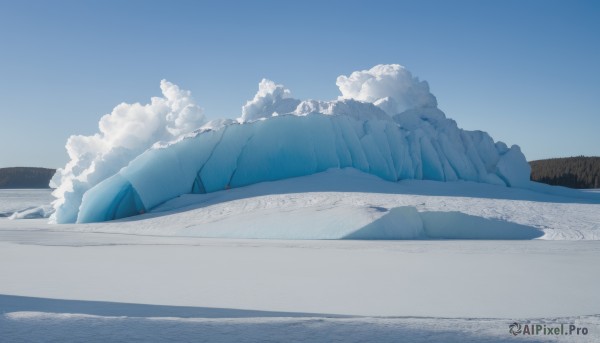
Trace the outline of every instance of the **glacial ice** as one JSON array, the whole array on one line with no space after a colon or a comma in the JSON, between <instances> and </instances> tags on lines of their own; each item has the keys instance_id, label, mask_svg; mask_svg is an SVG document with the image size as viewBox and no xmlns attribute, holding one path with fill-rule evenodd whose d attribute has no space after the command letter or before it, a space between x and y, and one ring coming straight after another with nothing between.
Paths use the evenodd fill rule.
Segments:
<instances>
[{"instance_id":1,"label":"glacial ice","mask_svg":"<svg viewBox=\"0 0 600 343\"><path fill-rule=\"evenodd\" d=\"M342 114L344 110L359 108L367 113L386 114L374 105L350 100L340 100L330 104L330 108L343 108L342 113L326 114L313 112L316 107L301 103L297 106L307 108L312 112L282 115L244 123L230 122L213 129L204 129L170 144L158 145L137 157L125 168L85 193L77 219L79 223L103 221L122 218L146 212L166 201L186 193L208 193L257 183L313 174L332 168L354 168L389 181L408 179L423 179L443 181L467 180L512 186L526 186L529 181L529 166L517 146L507 148L503 143L495 143L485 132L460 130L454 121L445 118L442 112L434 108L413 109L392 117L372 115L360 121L351 110L348 115Z\"/></svg>"},{"instance_id":2,"label":"glacial ice","mask_svg":"<svg viewBox=\"0 0 600 343\"><path fill-rule=\"evenodd\" d=\"M165 81L161 82L164 98L153 98L150 105L122 104L100 120L100 132L92 136L72 136L67 145L71 161L57 172L53 220L58 223L107 221L144 213L169 200L187 193L207 193L264 182L308 175L334 168L354 168L392 182L407 179L449 181L466 180L513 187L530 188L529 166L518 146L507 147L504 143L496 142L485 132L462 130L437 107L437 102L426 81L421 81L400 65L380 65L336 78L342 96L332 101L295 99L283 85L263 78L255 96L244 105L238 119L219 119L206 123L201 110L194 102L189 91L184 91Z\"/></svg>"}]
</instances>

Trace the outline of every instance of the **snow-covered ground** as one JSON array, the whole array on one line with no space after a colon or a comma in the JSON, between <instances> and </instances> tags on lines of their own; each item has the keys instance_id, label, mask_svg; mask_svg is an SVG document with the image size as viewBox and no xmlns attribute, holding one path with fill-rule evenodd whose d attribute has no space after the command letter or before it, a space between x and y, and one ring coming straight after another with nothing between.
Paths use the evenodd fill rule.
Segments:
<instances>
[{"instance_id":1,"label":"snow-covered ground","mask_svg":"<svg viewBox=\"0 0 600 343\"><path fill-rule=\"evenodd\" d=\"M293 241L212 239L181 237L162 237L115 234L39 231L34 222L29 229L2 229L0 248L0 285L1 331L9 341L55 340L60 341L104 341L108 339L154 341L351 341L397 341L399 337L415 342L514 341L507 328L512 322L585 327L590 331L586 337L564 336L562 340L595 341L600 336L600 297L597 291L600 278L596 272L600 257L600 241ZM548 337L536 336L533 340L546 341Z\"/></svg>"},{"instance_id":2,"label":"snow-covered ground","mask_svg":"<svg viewBox=\"0 0 600 343\"><path fill-rule=\"evenodd\" d=\"M1 293L5 294L54 298L187 306L212 307L291 312L378 316L494 317L527 317L593 315L600 309L600 296L596 291L600 276L595 271L600 260L600 241L302 241L244 240L144 236L90 233L70 233L20 229L12 230L2 229L0 274L6 276L1 285Z\"/></svg>"},{"instance_id":3,"label":"snow-covered ground","mask_svg":"<svg viewBox=\"0 0 600 343\"><path fill-rule=\"evenodd\" d=\"M92 224L45 226L53 230L122 233L126 234L234 238L313 239L522 239L540 238L544 239L595 240L600 239L600 194L536 184L537 191L464 181L454 182L443 182L416 180L389 182L351 168L330 170L309 176L264 183L207 194L186 194L162 204L149 213L117 221Z\"/></svg>"},{"instance_id":4,"label":"snow-covered ground","mask_svg":"<svg viewBox=\"0 0 600 343\"><path fill-rule=\"evenodd\" d=\"M349 169L201 195L186 195L166 203L147 214L125 220L94 224L49 225L44 219L24 220L0 219L0 341L211 341L261 341L426 342L600 341L600 274L596 272L600 263L600 206L597 194L539 186L539 192L466 182L405 181L395 184ZM574 325L587 328L588 335L538 336L511 336L508 326L514 322L551 326ZM422 238L418 240L298 240L328 234L333 238ZM466 238L496 238L504 240L471 240Z\"/></svg>"},{"instance_id":5,"label":"snow-covered ground","mask_svg":"<svg viewBox=\"0 0 600 343\"><path fill-rule=\"evenodd\" d=\"M48 205L54 199L51 194L52 190L50 189L0 189L0 218L4 217L8 217L16 211L22 211L43 205Z\"/></svg>"}]
</instances>

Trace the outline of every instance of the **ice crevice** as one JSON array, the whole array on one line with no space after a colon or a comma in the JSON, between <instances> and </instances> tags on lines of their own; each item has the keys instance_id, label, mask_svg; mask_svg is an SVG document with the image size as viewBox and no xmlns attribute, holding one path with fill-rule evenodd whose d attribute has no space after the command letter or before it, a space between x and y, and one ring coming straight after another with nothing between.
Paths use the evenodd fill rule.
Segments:
<instances>
[{"instance_id":1,"label":"ice crevice","mask_svg":"<svg viewBox=\"0 0 600 343\"><path fill-rule=\"evenodd\" d=\"M223 139L227 126L222 130L215 131L210 129L211 132L219 132L220 135L218 140L213 146L207 158L201 165L196 173L196 177L193 184L191 193L198 194L202 194L206 193L206 188L202 180L201 173L205 166L214 154L217 148Z\"/></svg>"},{"instance_id":2,"label":"ice crevice","mask_svg":"<svg viewBox=\"0 0 600 343\"><path fill-rule=\"evenodd\" d=\"M228 183L227 184L228 187L231 187L231 185L238 169L238 167L240 160L244 154L248 146L248 145L255 135L253 133L245 142L237 159L236 158L235 168L234 168Z\"/></svg>"}]
</instances>

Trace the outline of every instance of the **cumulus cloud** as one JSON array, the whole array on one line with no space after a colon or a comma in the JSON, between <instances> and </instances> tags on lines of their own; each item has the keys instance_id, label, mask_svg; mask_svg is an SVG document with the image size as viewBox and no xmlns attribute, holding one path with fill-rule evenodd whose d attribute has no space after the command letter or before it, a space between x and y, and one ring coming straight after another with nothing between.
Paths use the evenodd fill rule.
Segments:
<instances>
[{"instance_id":1,"label":"cumulus cloud","mask_svg":"<svg viewBox=\"0 0 600 343\"><path fill-rule=\"evenodd\" d=\"M246 122L269 117L280 114L292 113L300 102L299 100L291 98L291 92L283 86L267 79L262 79L259 84L259 88L253 99L248 101L242 108L241 122Z\"/></svg>"},{"instance_id":2,"label":"cumulus cloud","mask_svg":"<svg viewBox=\"0 0 600 343\"><path fill-rule=\"evenodd\" d=\"M396 64L391 64L387 65L379 65L375 66L369 70L355 71L348 76L342 75L338 77L336 83L342 94L341 99L353 99L374 104L384 110L387 114L392 115L403 112L410 109L430 107L437 108L437 101L434 95L430 93L429 86L426 81L421 81L410 73L407 69L400 65Z\"/></svg>"},{"instance_id":3,"label":"cumulus cloud","mask_svg":"<svg viewBox=\"0 0 600 343\"><path fill-rule=\"evenodd\" d=\"M70 160L64 168L58 169L52 181L53 186L57 187L53 194L57 199L53 204L55 212L51 218L56 222L74 222L84 193L93 186L116 173L134 158L158 141L170 140L182 134L188 133L202 126L206 121L202 109L196 105L189 91L183 90L176 85L162 79L160 86L163 97L152 97L150 103L143 105L138 103L132 104L122 103L115 107L110 114L104 115L99 122L99 132L90 136L74 135L68 139L66 147Z\"/></svg>"},{"instance_id":4,"label":"cumulus cloud","mask_svg":"<svg viewBox=\"0 0 600 343\"><path fill-rule=\"evenodd\" d=\"M378 110L380 109L389 116L415 109L437 109L437 101L434 95L430 93L428 83L415 77L403 66L396 64L378 65L368 70L356 71L347 76L343 75L338 77L336 83L342 94L337 100L331 101L308 100L302 101L292 98L290 90L281 85L264 78L259 84L259 88L253 99L248 101L242 108L242 115L239 121L244 122L285 114L304 115L311 113L319 113L329 115L349 115L356 118L369 119L375 118L382 119ZM372 109L373 104L379 109Z\"/></svg>"}]
</instances>

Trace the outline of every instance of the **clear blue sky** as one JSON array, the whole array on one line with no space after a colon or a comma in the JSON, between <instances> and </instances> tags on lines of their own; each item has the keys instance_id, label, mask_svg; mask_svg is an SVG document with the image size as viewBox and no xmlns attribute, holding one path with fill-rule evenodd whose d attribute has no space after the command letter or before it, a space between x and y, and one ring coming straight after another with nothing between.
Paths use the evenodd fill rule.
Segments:
<instances>
[{"instance_id":1,"label":"clear blue sky","mask_svg":"<svg viewBox=\"0 0 600 343\"><path fill-rule=\"evenodd\" d=\"M238 116L242 105L253 96L261 78L267 77L288 87L296 98L333 99L339 95L335 82L337 76L383 63L400 63L430 84L442 110L463 128L487 131L497 140L520 145L528 159L578 155L600 155L600 18L599 1L264 1L28 1L0 0L0 167L17 166L61 167L68 159L63 145L70 134L91 134L97 131L98 119L120 102L148 102L150 97L160 95L159 81L164 78L190 90L209 118Z\"/></svg>"}]
</instances>

